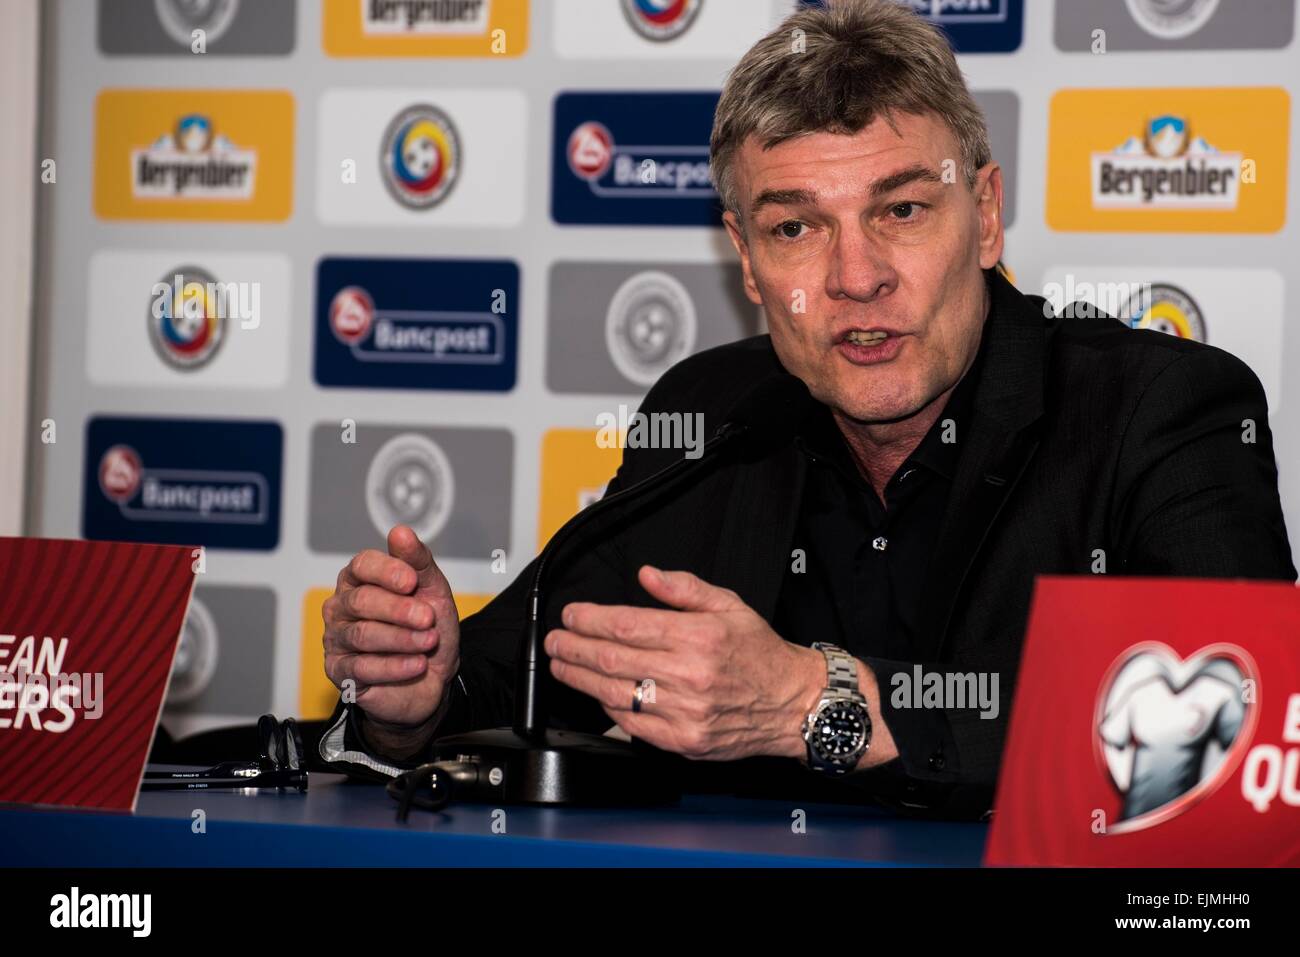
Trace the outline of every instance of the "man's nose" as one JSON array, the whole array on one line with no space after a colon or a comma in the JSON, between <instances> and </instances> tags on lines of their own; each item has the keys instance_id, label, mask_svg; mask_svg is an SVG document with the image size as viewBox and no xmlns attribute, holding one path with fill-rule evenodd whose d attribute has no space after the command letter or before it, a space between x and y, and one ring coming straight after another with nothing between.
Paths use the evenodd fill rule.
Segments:
<instances>
[{"instance_id":1,"label":"man's nose","mask_svg":"<svg viewBox=\"0 0 1300 957\"><path fill-rule=\"evenodd\" d=\"M841 230L832 250L832 256L827 275L827 295L833 299L850 299L866 303L887 294L896 288L898 277L887 258L881 242L866 231L856 225Z\"/></svg>"}]
</instances>

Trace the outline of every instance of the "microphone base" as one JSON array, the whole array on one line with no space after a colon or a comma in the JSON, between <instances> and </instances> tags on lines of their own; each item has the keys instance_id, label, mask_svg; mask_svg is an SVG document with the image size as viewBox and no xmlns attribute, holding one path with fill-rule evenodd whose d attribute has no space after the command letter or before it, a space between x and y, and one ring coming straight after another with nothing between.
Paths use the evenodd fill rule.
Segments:
<instances>
[{"instance_id":1,"label":"microphone base","mask_svg":"<svg viewBox=\"0 0 1300 957\"><path fill-rule=\"evenodd\" d=\"M462 761L479 766L476 785L457 787L456 799L495 801L508 804L601 806L643 806L676 803L681 795L676 776L664 760L642 747L601 735L550 729L534 740L519 735L511 728L497 728L442 737L433 742L434 761Z\"/></svg>"}]
</instances>

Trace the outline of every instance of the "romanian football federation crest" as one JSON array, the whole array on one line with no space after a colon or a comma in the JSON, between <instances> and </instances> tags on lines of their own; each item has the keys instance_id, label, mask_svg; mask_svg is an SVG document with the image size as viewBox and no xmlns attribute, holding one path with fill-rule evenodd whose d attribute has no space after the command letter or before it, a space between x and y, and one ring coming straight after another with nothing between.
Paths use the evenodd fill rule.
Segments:
<instances>
[{"instance_id":1,"label":"romanian football federation crest","mask_svg":"<svg viewBox=\"0 0 1300 957\"><path fill-rule=\"evenodd\" d=\"M426 104L407 107L391 121L384 134L381 150L381 163L385 184L390 194L403 206L416 210L431 208L443 200L455 184L462 160L460 141L455 128L447 114L435 107Z\"/></svg>"},{"instance_id":2,"label":"romanian football federation crest","mask_svg":"<svg viewBox=\"0 0 1300 957\"><path fill-rule=\"evenodd\" d=\"M1202 311L1192 297L1179 287L1166 283L1143 284L1139 292L1123 306L1121 317L1134 328L1149 328L1182 338L1192 339L1201 342L1206 342L1206 330Z\"/></svg>"},{"instance_id":3,"label":"romanian football federation crest","mask_svg":"<svg viewBox=\"0 0 1300 957\"><path fill-rule=\"evenodd\" d=\"M167 365L180 370L195 370L209 363L217 353L225 337L227 311L220 295L222 288L211 274L195 266L184 266L161 278L155 286L148 317L150 339L158 355Z\"/></svg>"},{"instance_id":4,"label":"romanian football federation crest","mask_svg":"<svg viewBox=\"0 0 1300 957\"><path fill-rule=\"evenodd\" d=\"M648 40L665 41L673 39L688 29L698 16L704 0L622 0L622 8L629 23L637 33Z\"/></svg>"}]
</instances>

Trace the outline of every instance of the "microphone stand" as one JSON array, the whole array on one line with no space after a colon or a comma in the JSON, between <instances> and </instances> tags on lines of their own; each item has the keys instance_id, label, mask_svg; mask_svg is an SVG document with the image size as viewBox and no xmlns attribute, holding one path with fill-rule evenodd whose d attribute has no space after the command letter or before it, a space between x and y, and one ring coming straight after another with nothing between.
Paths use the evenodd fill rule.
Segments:
<instances>
[{"instance_id":1,"label":"microphone stand","mask_svg":"<svg viewBox=\"0 0 1300 957\"><path fill-rule=\"evenodd\" d=\"M547 728L546 690L549 683L544 642L546 576L559 550L581 530L606 513L655 492L664 491L711 459L716 450L748 432L748 426L727 422L709 439L696 459L683 458L630 487L589 505L568 521L545 546L534 569L517 663L513 726L440 737L433 742L433 760L462 762L478 766L477 779L490 781L493 795L510 804L622 806L670 803L680 798L680 789L665 771L664 761L647 752L645 747L606 736Z\"/></svg>"}]
</instances>

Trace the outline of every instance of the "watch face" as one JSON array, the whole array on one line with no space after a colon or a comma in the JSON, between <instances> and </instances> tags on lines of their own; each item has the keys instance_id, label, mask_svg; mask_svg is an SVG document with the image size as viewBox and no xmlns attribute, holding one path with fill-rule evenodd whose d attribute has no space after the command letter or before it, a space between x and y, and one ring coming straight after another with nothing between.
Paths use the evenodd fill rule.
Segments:
<instances>
[{"instance_id":1,"label":"watch face","mask_svg":"<svg viewBox=\"0 0 1300 957\"><path fill-rule=\"evenodd\" d=\"M857 751L861 746L867 732L867 719L861 707L855 704L837 704L823 711L818 717L811 745L822 759L833 761L841 760Z\"/></svg>"}]
</instances>

